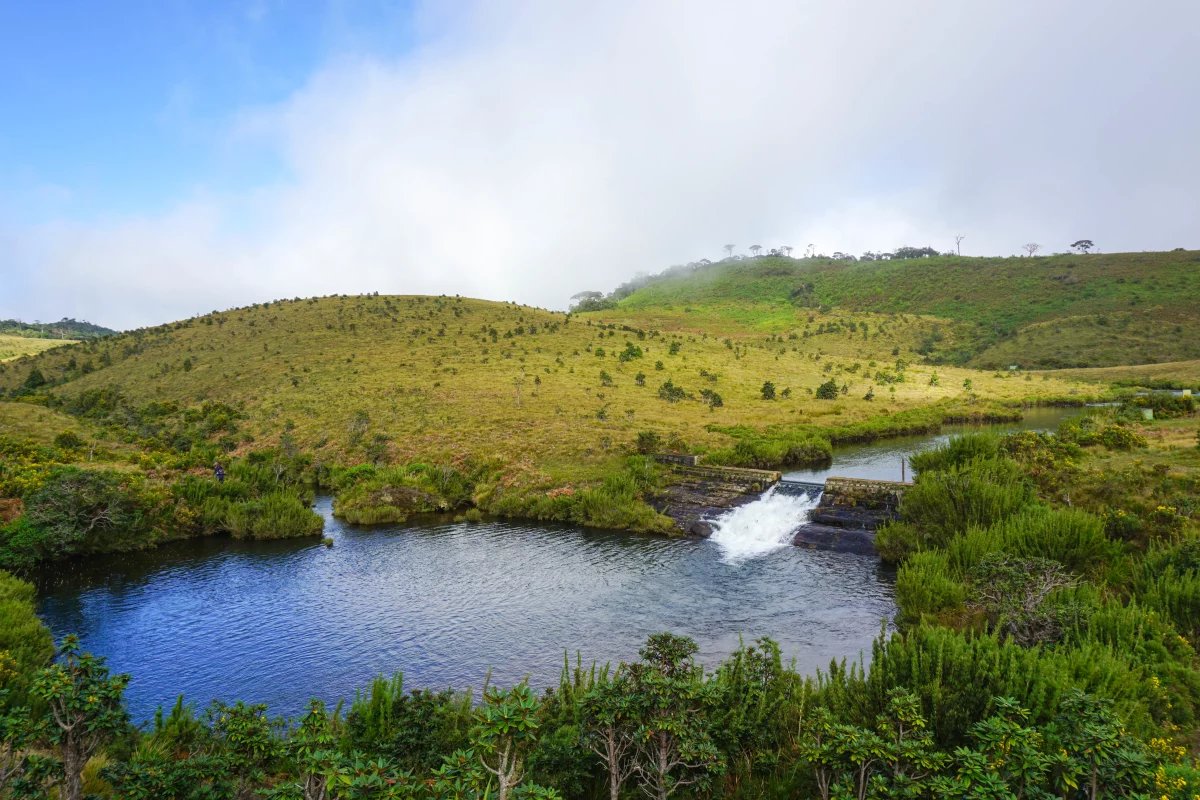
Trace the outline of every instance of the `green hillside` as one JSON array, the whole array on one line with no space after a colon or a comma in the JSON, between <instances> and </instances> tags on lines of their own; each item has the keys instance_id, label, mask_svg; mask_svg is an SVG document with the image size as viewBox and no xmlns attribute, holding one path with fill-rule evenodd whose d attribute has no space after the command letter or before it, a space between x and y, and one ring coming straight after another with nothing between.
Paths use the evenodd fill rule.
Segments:
<instances>
[{"instance_id":1,"label":"green hillside","mask_svg":"<svg viewBox=\"0 0 1200 800\"><path fill-rule=\"evenodd\" d=\"M617 290L619 310L638 313L656 309L715 309L725 316L736 316L751 308L766 311L766 318L786 314L790 307L821 308L928 315L944 321L942 328L919 347L933 360L994 369L1014 364L1030 368L1093 367L1200 358L1200 339L1183 334L1200 324L1200 251L1174 251L1161 253L1066 255L1030 258L975 258L947 256L883 261L855 261L769 257L722 261L653 278L631 291Z\"/></svg>"},{"instance_id":2,"label":"green hillside","mask_svg":"<svg viewBox=\"0 0 1200 800\"><path fill-rule=\"evenodd\" d=\"M33 338L80 340L99 338L115 334L117 331L88 322L65 317L57 322L49 323L28 323L15 319L0 320L0 334Z\"/></svg>"},{"instance_id":3,"label":"green hillside","mask_svg":"<svg viewBox=\"0 0 1200 800\"><path fill-rule=\"evenodd\" d=\"M133 407L166 402L186 407L208 402L233 405L248 415L244 427L255 446L278 442L285 432L301 446L341 461L363 460L362 441L384 434L388 460L494 458L539 469L565 463L573 474L628 452L639 431L650 430L693 449L720 449L734 441L725 429L781 426L835 427L941 402L965 402L964 379L979 397L1009 402L1070 395L1079 385L1048 378L1032 382L1014 376L918 365L915 349L935 325L925 318L790 309L787 323L766 334L758 322L747 324L703 316L658 314L570 315L527 307L457 298L397 297L333 297L264 304L62 348L0 367L0 390L46 393L69 409L91 409L97 391L117 392ZM832 378L839 387L838 400L814 401L815 389ZM769 380L779 389L776 401L762 400L762 385ZM659 395L668 382L683 393L670 401Z\"/></svg>"}]
</instances>

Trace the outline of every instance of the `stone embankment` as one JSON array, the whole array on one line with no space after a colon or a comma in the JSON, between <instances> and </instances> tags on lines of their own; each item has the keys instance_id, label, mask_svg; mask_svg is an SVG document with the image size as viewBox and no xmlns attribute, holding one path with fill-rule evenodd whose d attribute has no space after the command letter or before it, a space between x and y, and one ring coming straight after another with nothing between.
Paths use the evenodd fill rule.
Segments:
<instances>
[{"instance_id":1,"label":"stone embankment","mask_svg":"<svg viewBox=\"0 0 1200 800\"><path fill-rule=\"evenodd\" d=\"M879 526L896 517L904 491L911 484L877 480L835 477L829 477L826 482L818 507L811 512L809 522L799 528L793 538L793 545L866 554L875 554L874 540L875 532Z\"/></svg>"}]
</instances>

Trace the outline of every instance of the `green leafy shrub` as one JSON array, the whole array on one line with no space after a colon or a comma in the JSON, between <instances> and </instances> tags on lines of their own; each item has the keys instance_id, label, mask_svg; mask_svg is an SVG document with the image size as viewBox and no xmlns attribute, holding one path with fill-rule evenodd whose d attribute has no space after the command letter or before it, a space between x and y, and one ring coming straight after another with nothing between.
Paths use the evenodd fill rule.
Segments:
<instances>
[{"instance_id":1,"label":"green leafy shrub","mask_svg":"<svg viewBox=\"0 0 1200 800\"><path fill-rule=\"evenodd\" d=\"M662 399L673 404L687 398L687 392L681 387L674 384L672 380L668 380L659 386L658 392L658 396Z\"/></svg>"},{"instance_id":2,"label":"green leafy shrub","mask_svg":"<svg viewBox=\"0 0 1200 800\"><path fill-rule=\"evenodd\" d=\"M1001 438L991 433L971 433L950 438L946 443L936 448L915 453L909 457L909 463L915 472L921 473L946 470L952 467L961 467L972 461L979 459L995 459L1000 454Z\"/></svg>"},{"instance_id":3,"label":"green leafy shrub","mask_svg":"<svg viewBox=\"0 0 1200 800\"><path fill-rule=\"evenodd\" d=\"M954 466L945 470L921 473L915 485L906 491L900 509L902 519L926 531L935 545L944 543L954 535L973 526L986 527L1020 511L1033 501L1033 490L1017 464L1005 459L985 459Z\"/></svg>"},{"instance_id":4,"label":"green leafy shrub","mask_svg":"<svg viewBox=\"0 0 1200 800\"><path fill-rule=\"evenodd\" d=\"M830 379L818 387L815 392L815 398L820 399L833 400L838 398L840 390L837 383L834 379Z\"/></svg>"},{"instance_id":5,"label":"green leafy shrub","mask_svg":"<svg viewBox=\"0 0 1200 800\"><path fill-rule=\"evenodd\" d=\"M903 626L910 626L927 617L935 617L944 612L960 609L967 598L967 588L961 580L955 577L946 554L934 550L914 553L899 567L896 579L896 597L900 613L897 618L897 623Z\"/></svg>"}]
</instances>

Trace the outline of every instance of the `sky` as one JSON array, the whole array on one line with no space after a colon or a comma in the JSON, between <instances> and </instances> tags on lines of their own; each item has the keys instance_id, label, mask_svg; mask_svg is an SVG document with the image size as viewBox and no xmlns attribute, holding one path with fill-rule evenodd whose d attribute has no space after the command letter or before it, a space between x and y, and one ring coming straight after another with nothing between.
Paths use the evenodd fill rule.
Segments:
<instances>
[{"instance_id":1,"label":"sky","mask_svg":"<svg viewBox=\"0 0 1200 800\"><path fill-rule=\"evenodd\" d=\"M116 0L112 3L0 0L0 318L51 321L68 315L122 330L282 297L368 292L458 294L563 309L578 290L608 290L636 274L721 255L725 243L860 253L906 245L951 250L959 234L964 255L1015 255L1030 241L1053 253L1084 237L1106 252L1200 248L1200 8L1195 0L826 0L607 0L603 3L521 0L390 2L382 0Z\"/></svg>"}]
</instances>

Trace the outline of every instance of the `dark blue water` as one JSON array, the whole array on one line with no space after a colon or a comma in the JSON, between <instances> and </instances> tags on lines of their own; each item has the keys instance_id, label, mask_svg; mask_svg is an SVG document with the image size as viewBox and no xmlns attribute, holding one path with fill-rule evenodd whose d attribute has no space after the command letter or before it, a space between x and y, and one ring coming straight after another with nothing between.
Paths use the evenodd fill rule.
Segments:
<instances>
[{"instance_id":1,"label":"dark blue water","mask_svg":"<svg viewBox=\"0 0 1200 800\"><path fill-rule=\"evenodd\" d=\"M114 670L133 673L127 696L135 719L145 719L180 693L202 705L215 698L268 702L275 713L297 713L313 695L330 700L350 696L377 674L403 671L407 687L479 687L490 668L493 680L506 685L528 676L536 686L556 683L566 650L600 662L632 659L647 635L666 629L691 636L700 644L702 658L711 664L738 647L738 635L775 637L801 670L814 671L835 658L857 658L894 612L891 577L873 558L788 548L733 562L720 544L511 522L421 524L357 530L330 518L325 531L336 543L328 550L315 539L279 542L188 541L143 553L102 558L65 567L43 589L40 611L56 635L78 632L87 649L107 657ZM328 516L328 500L318 506Z\"/></svg>"}]
</instances>

